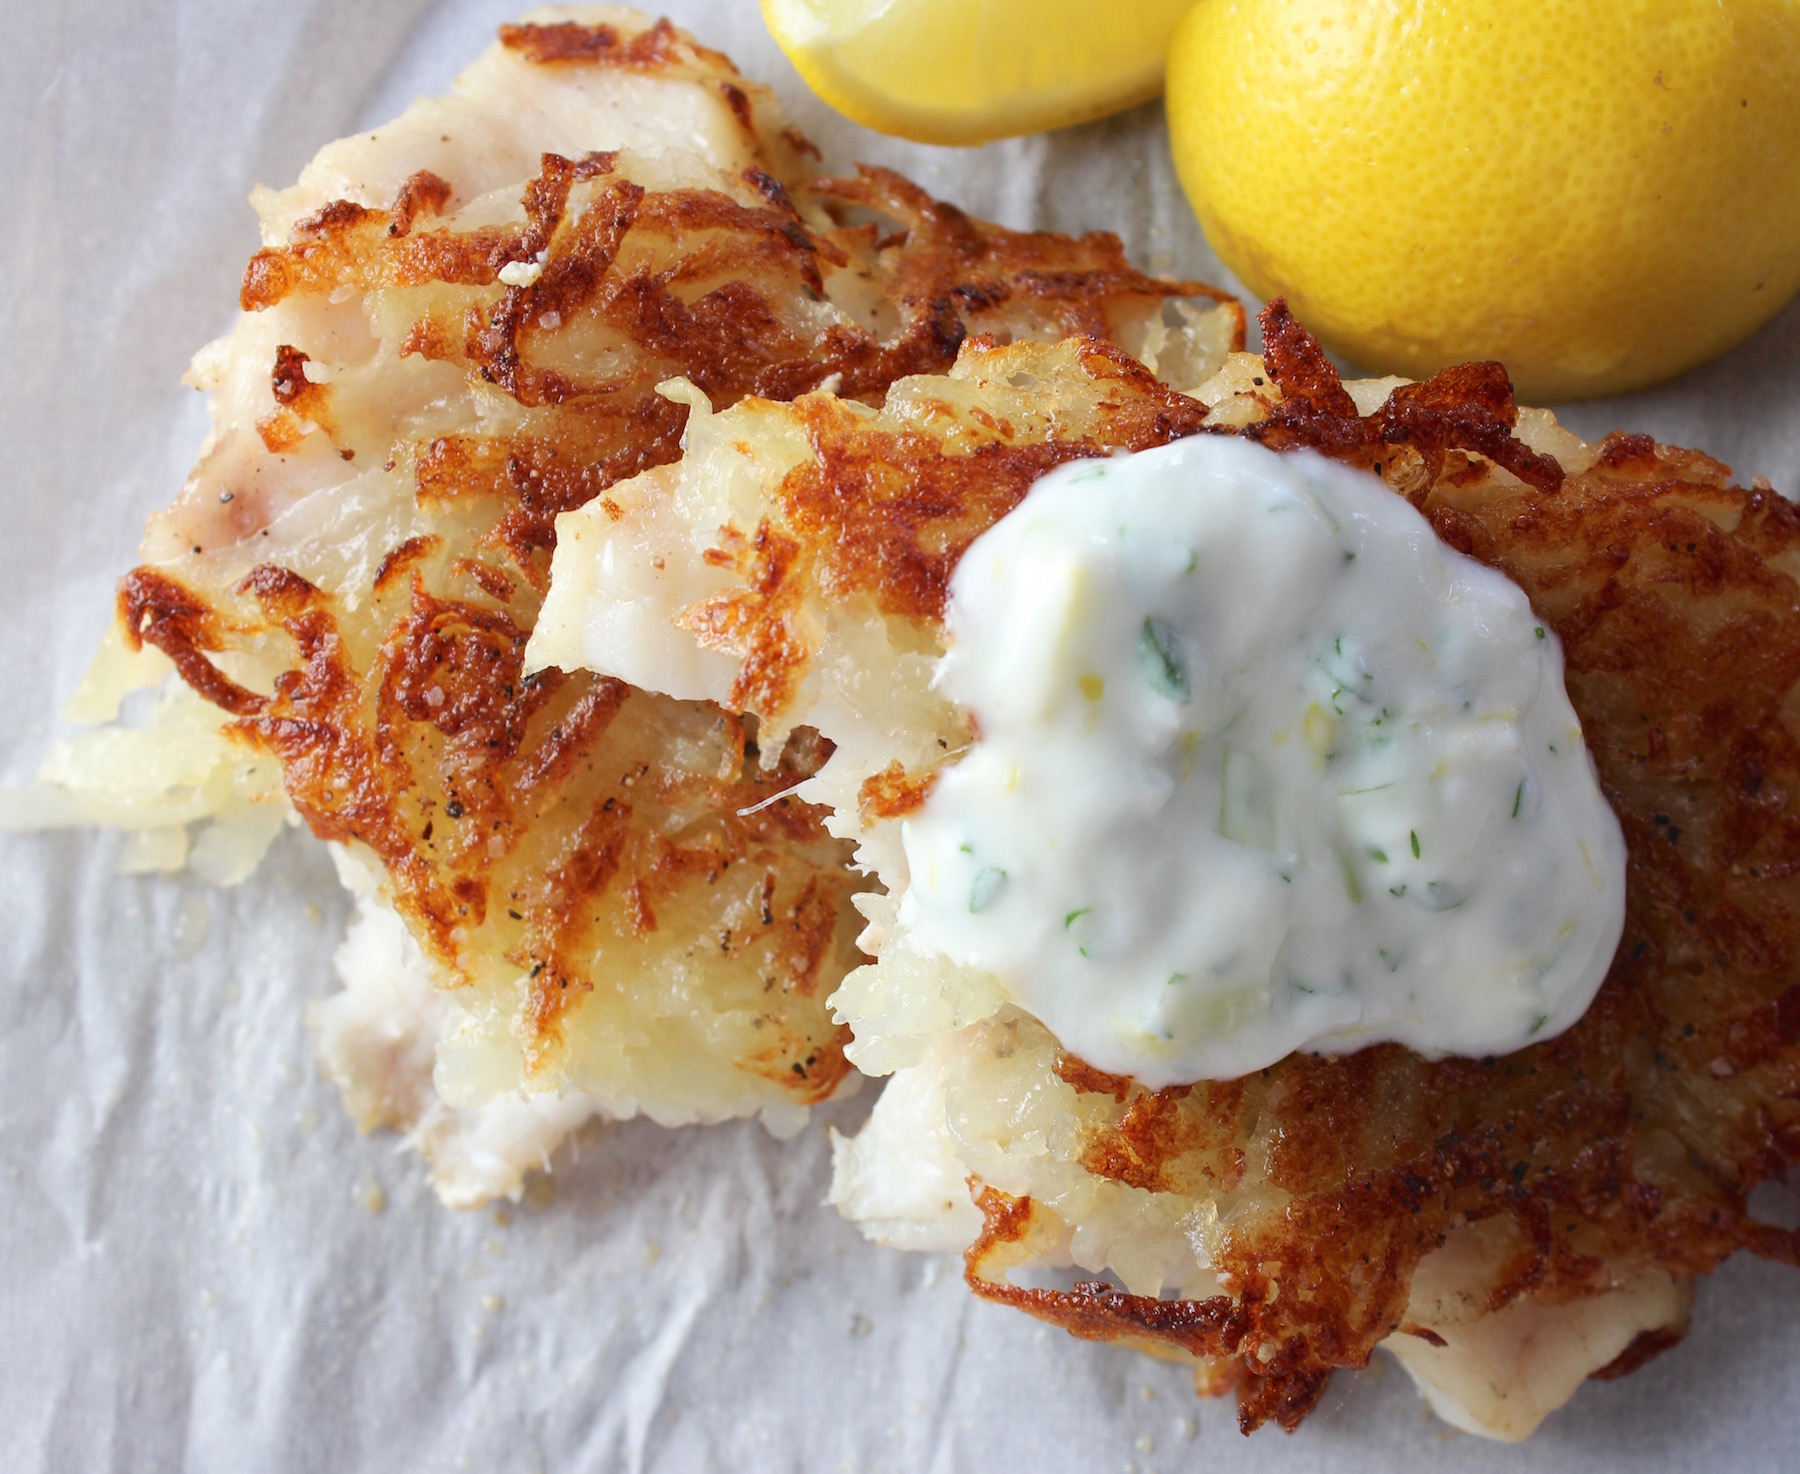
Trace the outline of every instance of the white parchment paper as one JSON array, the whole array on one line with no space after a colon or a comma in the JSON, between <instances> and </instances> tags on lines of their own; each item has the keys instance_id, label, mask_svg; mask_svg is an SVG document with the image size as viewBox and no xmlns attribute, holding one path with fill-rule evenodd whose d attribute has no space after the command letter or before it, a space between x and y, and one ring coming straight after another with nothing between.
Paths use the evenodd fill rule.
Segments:
<instances>
[{"instance_id":1,"label":"white parchment paper","mask_svg":"<svg viewBox=\"0 0 1800 1474\"><path fill-rule=\"evenodd\" d=\"M114 874L118 837L92 833L0 839L0 1469L11 1470L1155 1470L1793 1469L1800 1416L1800 1275L1740 1259L1705 1285L1689 1341L1633 1378L1588 1387L1523 1450L1486 1445L1433 1424L1396 1368L1340 1378L1300 1433L1239 1437L1228 1404L1196 1401L1178 1368L1075 1340L969 1298L952 1262L875 1250L820 1204L828 1177L823 1122L859 1123L874 1090L831 1107L794 1142L776 1143L754 1124L669 1132L641 1122L595 1130L523 1206L459 1214L441 1208L391 1137L357 1138L313 1064L302 1013L327 990L345 911L322 851L301 833L285 836L258 877L236 890ZM172 497L205 429L199 398L176 384L191 351L228 324L254 232L248 187L288 182L320 144L444 86L510 12L499 0L11 0L0 60L0 640L0 782L27 780L109 615L113 579L130 565L144 514ZM1176 190L1157 107L1067 133L963 152L879 140L828 114L766 39L752 0L669 0L673 16L776 86L832 164L887 162L969 209L1016 226L1117 230L1143 266L1224 281ZM1704 448L1790 492L1800 489L1800 309L1790 308L1755 341L1676 385L1567 415L1585 435L1620 425Z\"/></svg>"}]
</instances>

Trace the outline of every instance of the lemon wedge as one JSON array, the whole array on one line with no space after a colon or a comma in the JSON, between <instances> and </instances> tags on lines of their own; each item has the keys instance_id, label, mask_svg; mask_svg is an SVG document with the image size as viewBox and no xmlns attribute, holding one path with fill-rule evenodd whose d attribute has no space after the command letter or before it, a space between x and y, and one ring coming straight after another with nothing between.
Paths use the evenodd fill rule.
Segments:
<instances>
[{"instance_id":1,"label":"lemon wedge","mask_svg":"<svg viewBox=\"0 0 1800 1474\"><path fill-rule=\"evenodd\" d=\"M1079 123L1149 100L1160 93L1170 35L1194 0L762 0L763 18L776 41L812 89L832 107L876 131L931 143L965 145Z\"/></svg>"}]
</instances>

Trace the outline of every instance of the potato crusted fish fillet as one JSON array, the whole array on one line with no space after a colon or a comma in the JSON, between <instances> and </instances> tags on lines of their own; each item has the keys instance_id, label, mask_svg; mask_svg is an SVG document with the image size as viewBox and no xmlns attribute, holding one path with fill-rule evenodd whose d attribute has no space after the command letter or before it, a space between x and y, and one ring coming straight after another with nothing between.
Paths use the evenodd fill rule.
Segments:
<instances>
[{"instance_id":1,"label":"potato crusted fish fillet","mask_svg":"<svg viewBox=\"0 0 1800 1474\"><path fill-rule=\"evenodd\" d=\"M1115 349L1092 343L969 345L949 374L901 380L879 411L817 393L782 405L753 400L690 422L687 459L614 489L616 511L563 518L552 586L530 659L654 680L625 630L657 623L688 646L675 693L757 716L765 733L809 723L837 747L799 794L825 805L888 890L858 897L877 964L852 973L834 999L863 1069L895 1073L862 1136L839 1144L834 1200L875 1236L912 1247L965 1247L971 1288L1090 1337L1153 1345L1196 1357L1207 1390L1237 1389L1245 1430L1272 1419L1291 1429L1318 1401L1333 1368L1364 1366L1376 1344L1390 1343L1446 1416L1492 1437L1521 1438L1587 1376L1629 1370L1685 1329L1690 1282L1739 1249L1800 1263L1800 1240L1750 1216L1749 1190L1800 1160L1800 820L1800 509L1705 456L1621 434L1589 447L1541 411L1518 410L1500 365L1463 365L1424 383L1345 383L1279 303L1264 315L1264 356L1235 355L1193 398L1173 393ZM1391 1044L1333 1057L1297 1055L1245 1078L1152 1091L1075 1059L991 977L914 949L895 921L907 877L897 827L971 738L966 720L932 685L949 576L960 554L1051 465L1198 433L1238 433L1278 449L1307 447L1378 474L1452 545L1513 577L1563 642L1567 688L1631 850L1625 937L1594 1006L1567 1034L1503 1058L1427 1060ZM1027 1288L1016 1272L1073 1265L1123 1283Z\"/></svg>"},{"instance_id":2,"label":"potato crusted fish fillet","mask_svg":"<svg viewBox=\"0 0 1800 1474\"><path fill-rule=\"evenodd\" d=\"M81 714L110 718L121 688L176 670L183 681L150 729L110 726L75 742L52 767L68 803L48 814L41 794L14 820L101 819L135 826L145 866L192 859L223 880L246 872L288 806L338 850L360 910L338 964L349 988L315 1012L321 1055L360 1122L408 1129L453 1203L513 1192L569 1128L596 1111L676 1123L757 1113L785 1126L847 1078L846 1034L823 1003L857 956L848 847L824 830L821 811L786 794L830 750L806 729L770 735L713 704L671 699L583 673L523 670L523 652L546 584L556 516L677 455L687 410L654 390L682 374L722 402L816 389L878 397L896 376L947 368L970 329L1005 337L1097 333L1195 374L1241 343L1242 313L1205 289L1132 272L1114 238L1019 234L976 222L884 170L810 182L817 152L787 126L772 95L679 31L623 9L540 11L502 35L446 97L418 103L393 124L327 146L291 190L257 193L265 240L244 274L238 325L195 359L194 382L211 393L215 430L179 500L153 520Z\"/></svg>"}]
</instances>

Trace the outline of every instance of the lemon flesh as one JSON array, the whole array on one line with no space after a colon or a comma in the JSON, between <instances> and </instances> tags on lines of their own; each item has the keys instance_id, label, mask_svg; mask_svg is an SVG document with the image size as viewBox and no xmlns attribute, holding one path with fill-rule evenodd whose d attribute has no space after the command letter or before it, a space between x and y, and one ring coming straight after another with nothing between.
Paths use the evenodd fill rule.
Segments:
<instances>
[{"instance_id":1,"label":"lemon flesh","mask_svg":"<svg viewBox=\"0 0 1800 1474\"><path fill-rule=\"evenodd\" d=\"M812 89L832 107L874 130L926 142L964 145L1079 123L1149 100L1161 91L1170 33L1194 0L762 0L763 16L774 38Z\"/></svg>"},{"instance_id":2,"label":"lemon flesh","mask_svg":"<svg viewBox=\"0 0 1800 1474\"><path fill-rule=\"evenodd\" d=\"M1258 294L1286 294L1296 315L1341 355L1376 370L1420 377L1454 361L1496 358L1507 363L1520 394L1540 401L1621 392L1671 376L1725 351L1770 318L1800 286L1800 5L1782 0L1201 0L1175 32L1166 101L1178 174L1217 253Z\"/></svg>"}]
</instances>

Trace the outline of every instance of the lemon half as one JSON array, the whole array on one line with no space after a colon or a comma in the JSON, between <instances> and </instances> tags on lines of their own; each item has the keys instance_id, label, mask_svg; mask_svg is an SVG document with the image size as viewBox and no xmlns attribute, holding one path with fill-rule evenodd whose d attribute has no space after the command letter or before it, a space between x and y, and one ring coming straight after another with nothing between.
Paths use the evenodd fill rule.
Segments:
<instances>
[{"instance_id":1,"label":"lemon half","mask_svg":"<svg viewBox=\"0 0 1800 1474\"><path fill-rule=\"evenodd\" d=\"M1149 100L1161 91L1170 35L1194 0L762 0L763 16L774 38L812 89L833 108L878 131L925 142L964 145L1079 123Z\"/></svg>"},{"instance_id":2,"label":"lemon half","mask_svg":"<svg viewBox=\"0 0 1800 1474\"><path fill-rule=\"evenodd\" d=\"M1336 351L1367 368L1421 377L1450 362L1500 358L1523 396L1541 401L1631 390L1706 361L1756 330L1800 288L1800 4L1789 0L1200 0L1173 38L1167 102L1177 170L1217 253L1259 295L1286 294L1296 315Z\"/></svg>"}]
</instances>

